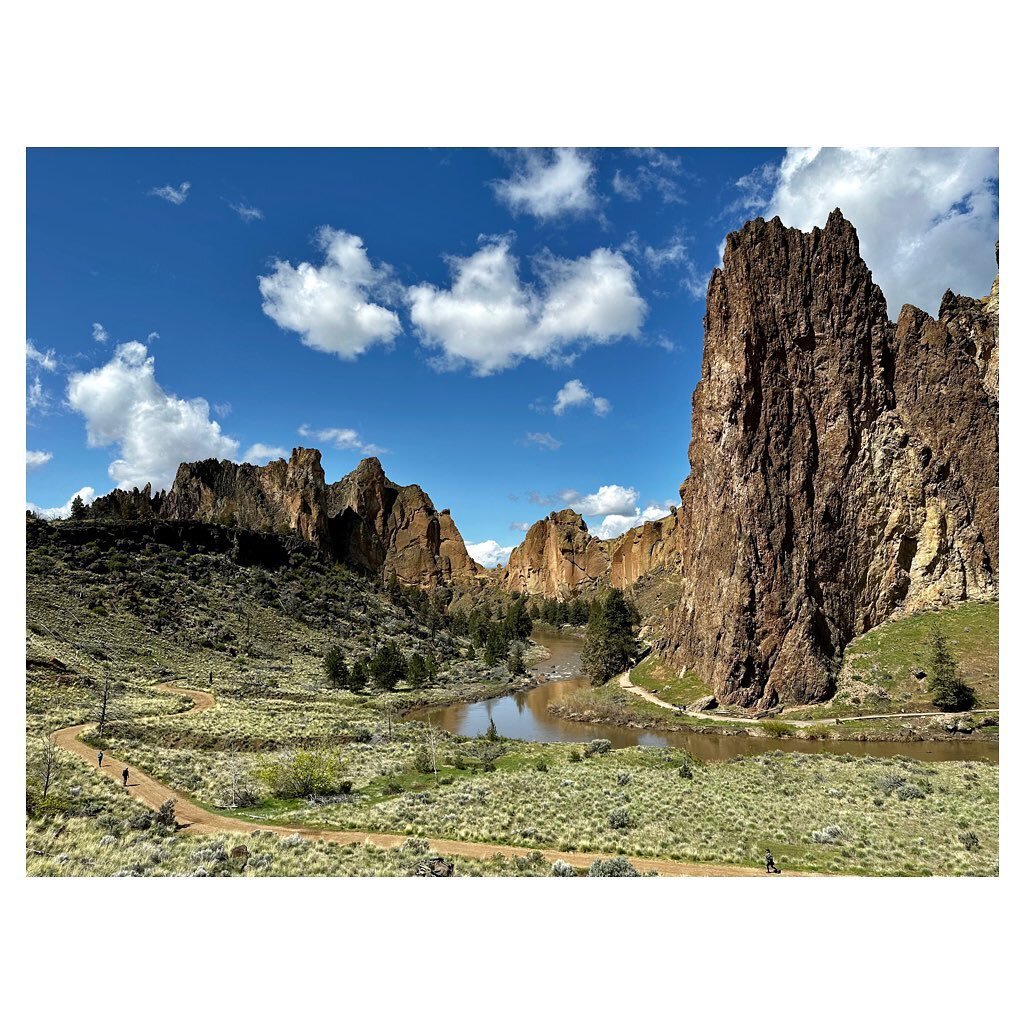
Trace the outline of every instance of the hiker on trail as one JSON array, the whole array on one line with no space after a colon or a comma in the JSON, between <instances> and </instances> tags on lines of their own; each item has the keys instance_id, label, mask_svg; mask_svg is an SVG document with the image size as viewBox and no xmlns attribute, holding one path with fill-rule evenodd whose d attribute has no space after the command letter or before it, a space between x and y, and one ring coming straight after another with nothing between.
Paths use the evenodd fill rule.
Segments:
<instances>
[{"instance_id":1,"label":"hiker on trail","mask_svg":"<svg viewBox=\"0 0 1024 1024\"><path fill-rule=\"evenodd\" d=\"M125 767L122 773L123 784L126 788L128 784L129 771L128 767Z\"/></svg>"},{"instance_id":2,"label":"hiker on trail","mask_svg":"<svg viewBox=\"0 0 1024 1024\"><path fill-rule=\"evenodd\" d=\"M98 766L100 769L102 768L103 754L102 750L97 753Z\"/></svg>"},{"instance_id":3,"label":"hiker on trail","mask_svg":"<svg viewBox=\"0 0 1024 1024\"><path fill-rule=\"evenodd\" d=\"M766 849L765 859L766 869L766 873L781 873L779 868L776 867L775 862L770 850Z\"/></svg>"}]
</instances>

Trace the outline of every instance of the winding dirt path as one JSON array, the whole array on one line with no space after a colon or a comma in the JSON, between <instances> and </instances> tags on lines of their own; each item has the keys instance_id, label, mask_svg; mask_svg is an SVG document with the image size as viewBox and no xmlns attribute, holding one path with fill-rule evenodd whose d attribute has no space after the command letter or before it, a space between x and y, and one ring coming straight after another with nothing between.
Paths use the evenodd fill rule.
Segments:
<instances>
[{"instance_id":1,"label":"winding dirt path","mask_svg":"<svg viewBox=\"0 0 1024 1024\"><path fill-rule=\"evenodd\" d=\"M765 719L722 715L713 713L686 710L663 700L656 695L632 682L630 678L631 669L614 677L611 681L617 683L622 689L635 694L655 705L684 714L688 717L729 724L756 726ZM807 726L834 725L851 722L890 719L921 718L958 718L967 712L943 712L937 710L928 712L917 712L874 714L859 716L815 719L799 719L785 718L780 715L772 716L772 720L779 721L798 727ZM969 714L999 714L999 708L972 708Z\"/></svg>"},{"instance_id":2,"label":"winding dirt path","mask_svg":"<svg viewBox=\"0 0 1024 1024\"><path fill-rule=\"evenodd\" d=\"M82 742L80 735L97 724L88 723L62 728L51 734L52 741L120 785L125 767L129 769L128 794L154 810L168 799L175 800L175 816L179 824L195 834L222 833L245 834L261 831L284 835L297 834L307 839L349 844L369 843L385 849L397 848L410 837L406 835L361 831L322 830L249 822L209 811L138 769L104 753L102 768L97 768L97 749ZM765 874L760 868L737 865L711 864L633 857L628 858L640 872L655 871L662 876L755 876ZM499 855L507 857L528 855L537 851L533 848L435 838L427 838L432 850L440 854L484 859ZM168 684L159 684L156 689L190 698L194 704L181 715L196 714L211 708L216 701L208 691L181 688ZM540 850L541 855L550 862L560 859L576 867L588 867L596 860L616 855L612 853Z\"/></svg>"}]
</instances>

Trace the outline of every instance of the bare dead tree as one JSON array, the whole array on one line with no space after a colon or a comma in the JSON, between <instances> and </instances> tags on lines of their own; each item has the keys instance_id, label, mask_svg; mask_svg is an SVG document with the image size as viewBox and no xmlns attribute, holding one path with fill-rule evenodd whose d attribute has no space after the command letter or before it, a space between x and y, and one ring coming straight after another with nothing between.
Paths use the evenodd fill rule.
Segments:
<instances>
[{"instance_id":1,"label":"bare dead tree","mask_svg":"<svg viewBox=\"0 0 1024 1024\"><path fill-rule=\"evenodd\" d=\"M97 734L102 737L106 722L110 705L110 697L112 685L109 675L104 678L103 689L100 704L100 713Z\"/></svg>"},{"instance_id":2,"label":"bare dead tree","mask_svg":"<svg viewBox=\"0 0 1024 1024\"><path fill-rule=\"evenodd\" d=\"M427 721L429 750L431 759L432 769L435 779L435 785L439 785L438 774L437 751L437 735L432 722L431 716L428 715Z\"/></svg>"},{"instance_id":3,"label":"bare dead tree","mask_svg":"<svg viewBox=\"0 0 1024 1024\"><path fill-rule=\"evenodd\" d=\"M38 773L43 789L42 797L45 798L51 785L56 779L60 772L61 765L59 752L60 748L48 736L44 742L38 763Z\"/></svg>"}]
</instances>

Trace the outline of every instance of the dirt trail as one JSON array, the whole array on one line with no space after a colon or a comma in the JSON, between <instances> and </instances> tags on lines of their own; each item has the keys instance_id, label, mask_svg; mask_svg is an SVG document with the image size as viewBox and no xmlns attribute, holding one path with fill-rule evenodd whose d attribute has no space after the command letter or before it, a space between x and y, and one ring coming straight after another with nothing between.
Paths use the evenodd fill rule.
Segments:
<instances>
[{"instance_id":1,"label":"dirt trail","mask_svg":"<svg viewBox=\"0 0 1024 1024\"><path fill-rule=\"evenodd\" d=\"M192 833L226 833L245 834L261 831L284 835L297 834L307 839L350 844L369 843L387 849L399 846L410 836L366 831L322 830L250 822L208 811L194 803L186 796L157 781L140 770L104 753L102 769L97 769L97 749L83 742L79 736L97 723L87 723L61 729L52 734L53 741L120 785L124 768L129 768L128 793L154 810L169 798L175 800L175 819ZM629 856L629 860L640 872L655 871L664 876L752 876L764 874L759 868L736 865L695 863ZM442 854L484 859L497 855L508 857L523 856L536 852L533 848L475 842L427 838L432 850ZM180 714L189 715L205 711L214 705L214 696L208 692L161 684L154 689L191 698L193 706ZM584 853L541 849L540 854L549 862L561 859L576 867L589 867L595 860L616 856L612 853Z\"/></svg>"},{"instance_id":2,"label":"dirt trail","mask_svg":"<svg viewBox=\"0 0 1024 1024\"><path fill-rule=\"evenodd\" d=\"M639 696L651 703L670 710L680 711L690 718L697 718L721 723L754 726L765 720L751 717L730 716L707 712L685 710L665 701L649 691L632 682L630 678L630 669L614 677L610 682L617 683L623 689ZM858 716L804 720L773 716L773 720L781 721L797 727L806 726L835 725L842 723L887 719L922 718L942 717L947 718L961 718L965 712L943 712L936 710L927 712L915 712L876 714ZM971 710L970 714L998 714L999 708L979 708Z\"/></svg>"}]
</instances>

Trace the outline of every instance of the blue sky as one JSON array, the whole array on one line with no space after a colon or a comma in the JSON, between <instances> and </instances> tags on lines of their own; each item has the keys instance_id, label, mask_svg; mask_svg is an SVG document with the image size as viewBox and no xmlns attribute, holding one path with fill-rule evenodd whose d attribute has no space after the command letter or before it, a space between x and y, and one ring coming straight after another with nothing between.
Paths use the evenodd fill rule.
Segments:
<instances>
[{"instance_id":1,"label":"blue sky","mask_svg":"<svg viewBox=\"0 0 1024 1024\"><path fill-rule=\"evenodd\" d=\"M997 236L997 154L991 150L267 150L29 150L28 159L27 498L41 509L57 509L85 487L102 494L119 483L169 483L178 460L212 456L261 461L301 443L322 449L327 480L338 479L367 454L377 454L393 481L422 484L439 508L450 506L460 529L478 557L492 562L523 537L521 528L557 508L576 507L603 536L663 513L687 473L691 393L700 373L704 287L726 233L761 213L807 229L839 204L859 229L864 252L895 313L905 300L934 312L943 289L985 295L995 270L992 247Z\"/></svg>"}]
</instances>

